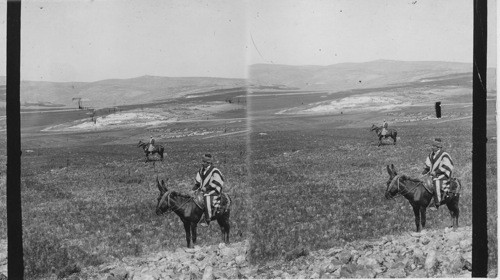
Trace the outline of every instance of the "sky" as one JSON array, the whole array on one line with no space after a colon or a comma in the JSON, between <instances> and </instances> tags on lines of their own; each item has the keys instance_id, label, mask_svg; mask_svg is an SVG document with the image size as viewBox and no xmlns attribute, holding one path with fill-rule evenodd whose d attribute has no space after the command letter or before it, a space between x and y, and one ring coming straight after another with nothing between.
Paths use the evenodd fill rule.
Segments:
<instances>
[{"instance_id":1,"label":"sky","mask_svg":"<svg viewBox=\"0 0 500 280\"><path fill-rule=\"evenodd\" d=\"M164 0L132 1L128 0L105 0L85 1L81 0L49 1L23 1L22 16L22 46L21 79L26 80L71 81L93 81L112 78L131 78L145 75L164 76L192 76L242 78L246 73L244 45L245 39L245 13L244 2L221 1L215 0L206 1Z\"/></svg>"},{"instance_id":2,"label":"sky","mask_svg":"<svg viewBox=\"0 0 500 280\"><path fill-rule=\"evenodd\" d=\"M348 62L363 62L381 59L412 61L435 61L472 62L473 42L473 0L467 0L325 0L317 1L255 0L248 6L249 30L253 46L251 63L267 63L301 65L327 65ZM490 56L492 65L496 65L496 1L489 1L490 16L489 21L493 23L489 28L489 34L493 37L491 50L495 50L495 54Z\"/></svg>"},{"instance_id":3,"label":"sky","mask_svg":"<svg viewBox=\"0 0 500 280\"><path fill-rule=\"evenodd\" d=\"M245 78L248 64L267 63L294 65L328 65L347 62L362 62L384 59L411 61L437 61L472 62L473 18L473 0L234 0L28 0L22 2L21 80L69 82L86 82L116 78L129 78L147 75L178 77L189 76ZM489 0L489 67L496 66L496 1ZM5 39L5 19L6 3L2 0L0 7L0 36ZM0 75L5 75L5 60L0 60ZM5 53L5 44L0 44L0 53Z\"/></svg>"}]
</instances>

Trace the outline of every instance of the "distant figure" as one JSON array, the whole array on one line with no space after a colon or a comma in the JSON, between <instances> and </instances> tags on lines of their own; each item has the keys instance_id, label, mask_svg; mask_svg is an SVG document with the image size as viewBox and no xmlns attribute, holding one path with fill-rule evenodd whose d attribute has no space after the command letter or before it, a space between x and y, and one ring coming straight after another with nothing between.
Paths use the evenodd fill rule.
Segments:
<instances>
[{"instance_id":1,"label":"distant figure","mask_svg":"<svg viewBox=\"0 0 500 280\"><path fill-rule=\"evenodd\" d=\"M208 226L210 222L213 215L212 210L213 205L216 214L220 207L220 203L222 188L224 183L224 179L220 170L213 165L213 159L211 154L205 154L202 158L202 166L196 175L195 182L193 189L194 191L201 190L205 198L205 221Z\"/></svg>"},{"instance_id":2,"label":"distant figure","mask_svg":"<svg viewBox=\"0 0 500 280\"><path fill-rule=\"evenodd\" d=\"M155 141L152 135L151 134L150 138L148 150L149 152L153 152L154 150L154 145Z\"/></svg>"},{"instance_id":3,"label":"distant figure","mask_svg":"<svg viewBox=\"0 0 500 280\"><path fill-rule=\"evenodd\" d=\"M382 130L381 135L384 137L386 137L387 133L388 123L387 124L386 120L383 120Z\"/></svg>"},{"instance_id":4,"label":"distant figure","mask_svg":"<svg viewBox=\"0 0 500 280\"><path fill-rule=\"evenodd\" d=\"M422 173L423 175L428 174L431 176L433 182L434 192L434 203L437 210L442 200L441 191L443 191L443 197L448 195L448 193L450 190L450 181L454 167L453 162L450 155L443 150L442 140L440 138L436 138L430 143L432 152L427 156L425 163L425 167Z\"/></svg>"}]
</instances>

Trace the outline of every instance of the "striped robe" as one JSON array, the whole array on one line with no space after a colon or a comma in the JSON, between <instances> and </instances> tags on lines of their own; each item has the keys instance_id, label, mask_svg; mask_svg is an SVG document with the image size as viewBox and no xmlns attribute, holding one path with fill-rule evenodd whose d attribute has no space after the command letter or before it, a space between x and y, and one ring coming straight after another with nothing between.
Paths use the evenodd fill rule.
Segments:
<instances>
[{"instance_id":1,"label":"striped robe","mask_svg":"<svg viewBox=\"0 0 500 280\"><path fill-rule=\"evenodd\" d=\"M209 215L213 215L211 209L212 205L216 208L220 208L220 196L224 182L224 179L220 170L215 167L211 165L205 169L201 168L198 172L195 179L197 187L202 190L204 194Z\"/></svg>"},{"instance_id":2,"label":"striped robe","mask_svg":"<svg viewBox=\"0 0 500 280\"><path fill-rule=\"evenodd\" d=\"M441 198L440 195L441 190L448 192L450 188L450 184L449 184L454 168L453 162L449 154L440 149L436 153L432 152L430 153L425 162L425 166L424 170L428 173L434 172L433 180L436 187L436 191L438 192L438 197Z\"/></svg>"}]
</instances>

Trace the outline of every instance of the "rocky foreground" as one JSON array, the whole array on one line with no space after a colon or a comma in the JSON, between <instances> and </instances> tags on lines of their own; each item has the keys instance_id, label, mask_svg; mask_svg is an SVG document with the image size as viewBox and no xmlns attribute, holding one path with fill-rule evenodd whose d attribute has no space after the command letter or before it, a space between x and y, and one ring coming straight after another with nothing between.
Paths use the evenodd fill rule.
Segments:
<instances>
[{"instance_id":1,"label":"rocky foreground","mask_svg":"<svg viewBox=\"0 0 500 280\"><path fill-rule=\"evenodd\" d=\"M250 245L248 241L227 245L223 244L201 247L197 246L193 249L179 248L174 251L167 251L141 257L125 258L119 261L98 266L85 268L77 273L70 275L65 279L96 279L119 280L125 279L142 280L165 279L282 279L352 278L397 278L414 277L418 278L437 277L471 277L472 239L472 227L464 227L454 231L448 229L430 230L419 233L406 233L399 235L382 236L379 240L351 242L342 247L313 251L300 247L284 255L282 259L262 265L250 265L247 254ZM489 275L496 276L496 270Z\"/></svg>"},{"instance_id":2,"label":"rocky foreground","mask_svg":"<svg viewBox=\"0 0 500 280\"><path fill-rule=\"evenodd\" d=\"M301 247L285 254L283 259L262 265L251 265L247 257L249 241L227 245L223 244L193 248L195 249L179 248L173 252L163 252L140 258L126 258L118 262L85 269L73 276L94 279L106 279L110 280L127 279L141 280L158 279L257 279L263 278L272 279L282 278L286 279L351 278L397 278L414 277L418 278L437 277L471 277L472 239L472 227L464 227L454 231L448 229L423 231L422 233L407 233L399 235L382 236L379 240L351 242L342 247L314 251L310 251L306 248Z\"/></svg>"}]
</instances>

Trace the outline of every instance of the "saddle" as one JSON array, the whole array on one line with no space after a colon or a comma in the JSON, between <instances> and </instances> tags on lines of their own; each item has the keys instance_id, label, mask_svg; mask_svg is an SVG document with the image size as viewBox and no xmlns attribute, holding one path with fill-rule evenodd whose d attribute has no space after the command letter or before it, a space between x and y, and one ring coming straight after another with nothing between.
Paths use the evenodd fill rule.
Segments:
<instances>
[{"instance_id":1,"label":"saddle","mask_svg":"<svg viewBox=\"0 0 500 280\"><path fill-rule=\"evenodd\" d=\"M461 190L461 184L459 180L459 179L453 177L453 178L450 179L449 184L449 193L454 194L459 194ZM430 176L426 176L421 180L424 186L429 193L434 193L434 189L432 177Z\"/></svg>"},{"instance_id":2,"label":"saddle","mask_svg":"<svg viewBox=\"0 0 500 280\"><path fill-rule=\"evenodd\" d=\"M225 193L221 193L220 198L220 206L218 209L218 213L222 214L229 210L231 202L230 196ZM203 210L205 210L205 200L204 196L202 192L196 192L196 193L193 198L193 200L198 207ZM215 210L215 207L211 209Z\"/></svg>"}]
</instances>

